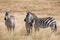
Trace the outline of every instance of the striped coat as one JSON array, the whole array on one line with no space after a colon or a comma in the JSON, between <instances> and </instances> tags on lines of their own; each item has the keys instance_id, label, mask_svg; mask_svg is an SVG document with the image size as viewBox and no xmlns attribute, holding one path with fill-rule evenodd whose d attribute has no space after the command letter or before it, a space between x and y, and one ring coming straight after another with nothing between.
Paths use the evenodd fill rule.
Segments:
<instances>
[{"instance_id":1,"label":"striped coat","mask_svg":"<svg viewBox=\"0 0 60 40\"><path fill-rule=\"evenodd\" d=\"M32 27L33 25L35 29L35 31L40 29L38 28L44 28L51 27L51 28L53 32L57 30L56 21L53 17L49 17L41 18L37 17L34 13L29 12L28 11L26 16L28 16L24 19L26 19L26 22L33 24Z\"/></svg>"},{"instance_id":2,"label":"striped coat","mask_svg":"<svg viewBox=\"0 0 60 40\"><path fill-rule=\"evenodd\" d=\"M5 24L7 27L8 31L9 31L13 30L14 32L15 24L15 17L10 15L10 13L8 12L6 12L4 20L5 20Z\"/></svg>"},{"instance_id":3,"label":"striped coat","mask_svg":"<svg viewBox=\"0 0 60 40\"><path fill-rule=\"evenodd\" d=\"M39 31L39 27L42 28L52 27L50 28L54 31L56 31L57 27L56 26L56 20L52 17L48 17L44 18L37 18L33 21L35 21L34 26L36 31L38 29Z\"/></svg>"}]
</instances>

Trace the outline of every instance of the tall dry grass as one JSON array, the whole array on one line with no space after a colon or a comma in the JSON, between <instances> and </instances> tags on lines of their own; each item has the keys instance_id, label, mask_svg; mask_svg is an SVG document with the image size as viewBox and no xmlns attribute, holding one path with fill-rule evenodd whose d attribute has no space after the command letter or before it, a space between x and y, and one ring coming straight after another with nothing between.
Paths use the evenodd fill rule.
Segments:
<instances>
[{"instance_id":1,"label":"tall dry grass","mask_svg":"<svg viewBox=\"0 0 60 40\"><path fill-rule=\"evenodd\" d=\"M59 19L60 15L60 0L0 0L0 40L60 40L60 17ZM26 14L26 12L27 10L32 12L36 14L37 16L43 18L41 17L46 17L51 16L55 18L57 22L57 32L53 33L51 33L51 29L49 28L44 28L46 29L40 28L40 31L35 33L33 29L33 32L29 35L27 37L26 33L27 34L26 32L24 19ZM14 32L12 31L13 32L8 32L6 27L4 23L4 16L6 15L4 15L6 11L6 10L10 10L11 14L15 16L16 22L16 26Z\"/></svg>"}]
</instances>

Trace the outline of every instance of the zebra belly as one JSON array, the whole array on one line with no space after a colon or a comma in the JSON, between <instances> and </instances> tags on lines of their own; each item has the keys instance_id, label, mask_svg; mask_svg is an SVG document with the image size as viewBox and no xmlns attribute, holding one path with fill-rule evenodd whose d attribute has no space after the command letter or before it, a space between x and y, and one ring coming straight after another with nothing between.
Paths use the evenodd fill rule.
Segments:
<instances>
[{"instance_id":1,"label":"zebra belly","mask_svg":"<svg viewBox=\"0 0 60 40\"><path fill-rule=\"evenodd\" d=\"M34 24L38 27L43 28L49 27L44 24L44 21L38 20L34 22L36 23Z\"/></svg>"}]
</instances>

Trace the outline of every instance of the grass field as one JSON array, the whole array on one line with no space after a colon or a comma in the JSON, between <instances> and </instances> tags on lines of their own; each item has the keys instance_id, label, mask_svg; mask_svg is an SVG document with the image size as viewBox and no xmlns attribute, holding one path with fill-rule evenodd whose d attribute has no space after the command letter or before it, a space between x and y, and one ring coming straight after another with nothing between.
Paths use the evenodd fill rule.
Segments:
<instances>
[{"instance_id":1,"label":"grass field","mask_svg":"<svg viewBox=\"0 0 60 40\"><path fill-rule=\"evenodd\" d=\"M60 15L60 0L0 0L0 40L60 40L60 17L59 19ZM57 32L53 33L51 33L51 29L49 28L44 28L46 29L40 28L40 31L36 33L34 33L34 31L29 35L27 37L26 32L24 19L26 14L26 11L29 11L35 13L37 16L43 18L41 17L46 17L51 16L55 18L57 22ZM11 14L15 16L16 22L16 26L14 32L8 32L8 31L5 25L4 20L4 16L6 15L4 15L6 11L6 10L10 10Z\"/></svg>"}]
</instances>

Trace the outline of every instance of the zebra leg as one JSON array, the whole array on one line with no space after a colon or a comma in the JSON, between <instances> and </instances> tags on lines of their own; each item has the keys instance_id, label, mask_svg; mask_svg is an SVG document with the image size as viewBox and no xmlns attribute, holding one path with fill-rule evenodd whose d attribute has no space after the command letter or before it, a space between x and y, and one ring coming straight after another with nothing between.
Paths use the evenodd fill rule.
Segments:
<instances>
[{"instance_id":1,"label":"zebra leg","mask_svg":"<svg viewBox=\"0 0 60 40\"><path fill-rule=\"evenodd\" d=\"M26 25L27 36L28 35L30 34L30 30L29 26Z\"/></svg>"},{"instance_id":2,"label":"zebra leg","mask_svg":"<svg viewBox=\"0 0 60 40\"><path fill-rule=\"evenodd\" d=\"M52 32L58 31L57 30L57 28L56 24L53 24L51 27Z\"/></svg>"},{"instance_id":3,"label":"zebra leg","mask_svg":"<svg viewBox=\"0 0 60 40\"><path fill-rule=\"evenodd\" d=\"M15 28L15 25L13 25L13 32Z\"/></svg>"},{"instance_id":4,"label":"zebra leg","mask_svg":"<svg viewBox=\"0 0 60 40\"><path fill-rule=\"evenodd\" d=\"M38 30L39 32L39 28L38 26Z\"/></svg>"},{"instance_id":5,"label":"zebra leg","mask_svg":"<svg viewBox=\"0 0 60 40\"><path fill-rule=\"evenodd\" d=\"M27 31L27 35L31 34L30 33L30 28L26 29Z\"/></svg>"},{"instance_id":6,"label":"zebra leg","mask_svg":"<svg viewBox=\"0 0 60 40\"><path fill-rule=\"evenodd\" d=\"M39 27L35 25L34 28L35 28L35 32L38 31L39 31Z\"/></svg>"},{"instance_id":7,"label":"zebra leg","mask_svg":"<svg viewBox=\"0 0 60 40\"><path fill-rule=\"evenodd\" d=\"M37 31L37 27L35 26L34 25L35 31L36 32Z\"/></svg>"},{"instance_id":8,"label":"zebra leg","mask_svg":"<svg viewBox=\"0 0 60 40\"><path fill-rule=\"evenodd\" d=\"M32 26L30 29L30 30L32 34Z\"/></svg>"},{"instance_id":9,"label":"zebra leg","mask_svg":"<svg viewBox=\"0 0 60 40\"><path fill-rule=\"evenodd\" d=\"M7 30L9 31L9 26L7 26Z\"/></svg>"},{"instance_id":10,"label":"zebra leg","mask_svg":"<svg viewBox=\"0 0 60 40\"><path fill-rule=\"evenodd\" d=\"M37 27L36 30L39 31L39 27Z\"/></svg>"},{"instance_id":11,"label":"zebra leg","mask_svg":"<svg viewBox=\"0 0 60 40\"><path fill-rule=\"evenodd\" d=\"M12 27L10 27L10 32L12 29Z\"/></svg>"}]
</instances>

